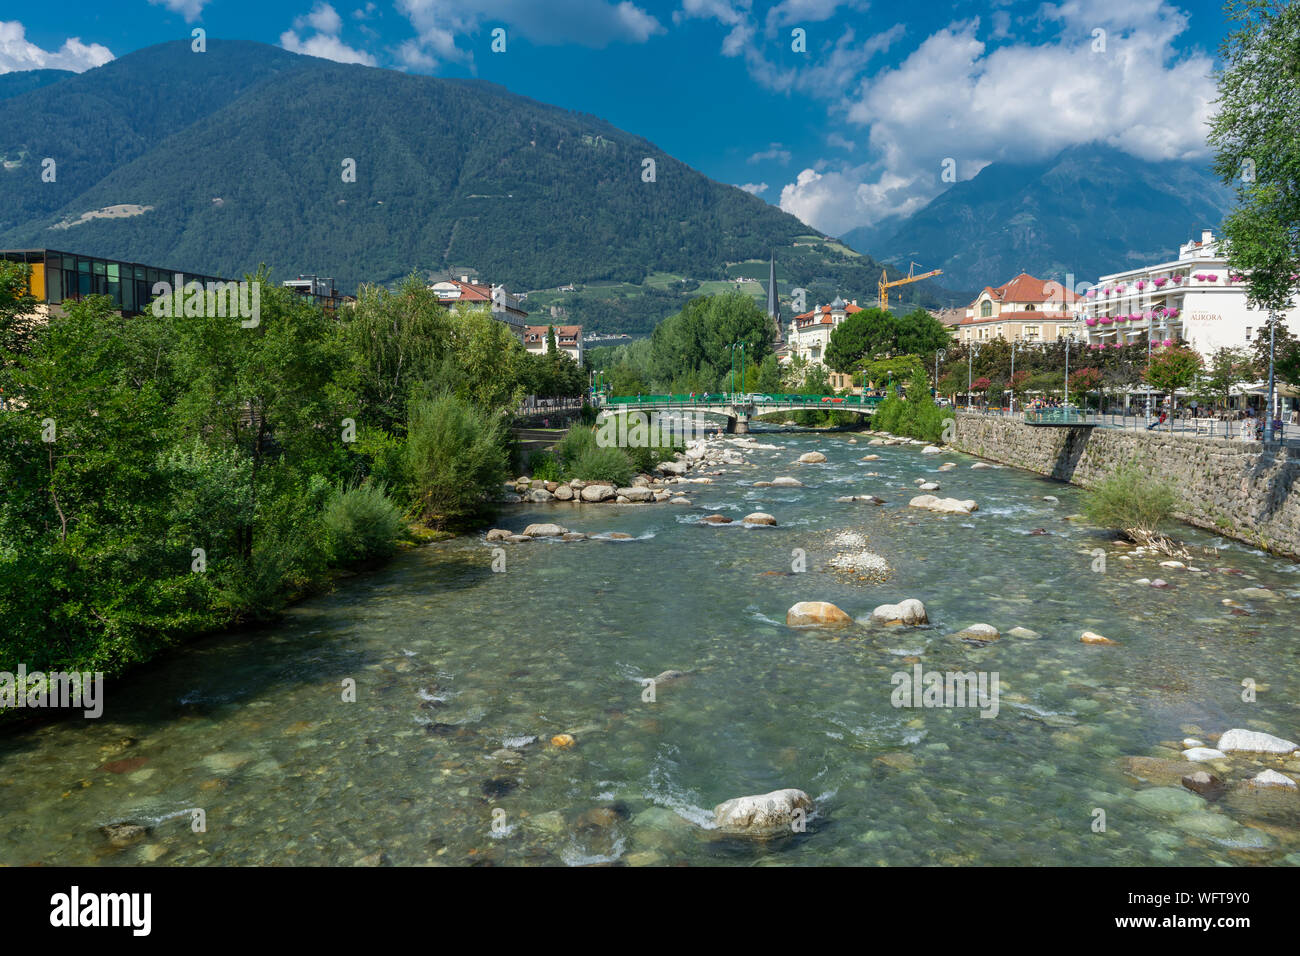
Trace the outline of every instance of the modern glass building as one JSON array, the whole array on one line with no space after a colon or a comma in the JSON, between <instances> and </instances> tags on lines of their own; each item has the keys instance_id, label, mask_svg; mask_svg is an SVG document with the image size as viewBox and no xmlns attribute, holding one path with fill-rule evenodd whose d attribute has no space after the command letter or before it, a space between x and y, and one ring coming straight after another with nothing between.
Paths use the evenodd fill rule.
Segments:
<instances>
[{"instance_id":1,"label":"modern glass building","mask_svg":"<svg viewBox=\"0 0 1300 956\"><path fill-rule=\"evenodd\" d=\"M48 249L29 250L0 250L0 259L24 263L31 267L30 290L40 304L57 306L65 300L74 300L87 295L108 295L125 315L144 312L153 297L152 290L156 282L174 284L177 272L183 276L183 282L220 282L229 281L218 277Z\"/></svg>"}]
</instances>

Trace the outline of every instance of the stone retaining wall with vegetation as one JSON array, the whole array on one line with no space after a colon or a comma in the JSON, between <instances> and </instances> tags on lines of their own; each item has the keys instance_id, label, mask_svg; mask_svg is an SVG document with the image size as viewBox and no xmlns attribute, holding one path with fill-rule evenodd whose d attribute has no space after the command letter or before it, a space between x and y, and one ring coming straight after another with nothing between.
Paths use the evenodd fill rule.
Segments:
<instances>
[{"instance_id":1,"label":"stone retaining wall with vegetation","mask_svg":"<svg viewBox=\"0 0 1300 956\"><path fill-rule=\"evenodd\" d=\"M1300 458L1294 448L1267 452L1261 443L1184 437L1168 433L1098 428L1028 426L1018 421L960 413L950 445L961 451L1089 488L1125 461L1135 461L1143 470L1174 484L1184 502L1178 516L1193 524L1286 556L1300 556Z\"/></svg>"}]
</instances>

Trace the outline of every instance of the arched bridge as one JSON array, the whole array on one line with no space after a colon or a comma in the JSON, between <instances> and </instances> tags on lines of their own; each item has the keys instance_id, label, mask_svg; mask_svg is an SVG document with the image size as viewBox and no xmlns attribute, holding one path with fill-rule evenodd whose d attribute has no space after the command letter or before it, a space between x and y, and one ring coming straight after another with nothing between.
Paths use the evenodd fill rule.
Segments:
<instances>
[{"instance_id":1,"label":"arched bridge","mask_svg":"<svg viewBox=\"0 0 1300 956\"><path fill-rule=\"evenodd\" d=\"M752 416L791 411L814 410L846 411L861 415L871 415L882 400L881 396L837 396L794 394L721 393L707 393L698 395L672 394L607 397L601 405L601 414L624 415L629 411L650 412L695 412L719 414L727 418L727 432L743 433L748 431L748 422Z\"/></svg>"}]
</instances>

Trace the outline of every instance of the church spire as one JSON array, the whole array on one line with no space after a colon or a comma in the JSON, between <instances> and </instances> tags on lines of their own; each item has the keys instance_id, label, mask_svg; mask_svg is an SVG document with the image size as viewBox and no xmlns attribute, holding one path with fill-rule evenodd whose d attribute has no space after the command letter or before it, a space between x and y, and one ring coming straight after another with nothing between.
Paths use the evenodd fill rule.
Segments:
<instances>
[{"instance_id":1,"label":"church spire","mask_svg":"<svg viewBox=\"0 0 1300 956\"><path fill-rule=\"evenodd\" d=\"M780 343L782 339L781 313L776 281L774 258L773 252L770 259L769 278L767 292L767 314L774 324L775 332L775 342Z\"/></svg>"}]
</instances>

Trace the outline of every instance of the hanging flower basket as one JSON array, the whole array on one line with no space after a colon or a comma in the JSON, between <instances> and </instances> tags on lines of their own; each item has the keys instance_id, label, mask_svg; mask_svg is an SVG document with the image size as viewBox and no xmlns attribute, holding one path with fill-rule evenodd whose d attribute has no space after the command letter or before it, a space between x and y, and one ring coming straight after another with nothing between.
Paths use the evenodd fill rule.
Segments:
<instances>
[{"instance_id":1,"label":"hanging flower basket","mask_svg":"<svg viewBox=\"0 0 1300 956\"><path fill-rule=\"evenodd\" d=\"M1176 308L1170 308L1166 310L1165 316L1169 318L1174 318L1178 317L1180 313L1180 309Z\"/></svg>"},{"instance_id":2,"label":"hanging flower basket","mask_svg":"<svg viewBox=\"0 0 1300 956\"><path fill-rule=\"evenodd\" d=\"M1116 315L1114 319L1115 323L1120 324L1125 323L1129 320L1129 316L1123 315Z\"/></svg>"},{"instance_id":3,"label":"hanging flower basket","mask_svg":"<svg viewBox=\"0 0 1300 956\"><path fill-rule=\"evenodd\" d=\"M1101 324L1107 326L1111 325L1114 321L1113 317L1108 316L1104 316L1100 318Z\"/></svg>"},{"instance_id":4,"label":"hanging flower basket","mask_svg":"<svg viewBox=\"0 0 1300 956\"><path fill-rule=\"evenodd\" d=\"M1184 277L1181 275L1176 275L1172 277L1172 281L1176 284L1181 284Z\"/></svg>"},{"instance_id":5,"label":"hanging flower basket","mask_svg":"<svg viewBox=\"0 0 1300 956\"><path fill-rule=\"evenodd\" d=\"M1168 281L1168 277L1159 277L1154 280L1154 284L1156 288L1160 288L1164 286Z\"/></svg>"},{"instance_id":6,"label":"hanging flower basket","mask_svg":"<svg viewBox=\"0 0 1300 956\"><path fill-rule=\"evenodd\" d=\"M1145 288L1146 284L1145 280L1138 280L1135 285L1137 290L1141 291Z\"/></svg>"},{"instance_id":7,"label":"hanging flower basket","mask_svg":"<svg viewBox=\"0 0 1300 956\"><path fill-rule=\"evenodd\" d=\"M1115 290L1117 294L1122 294L1125 290L1126 286L1122 284L1117 286Z\"/></svg>"},{"instance_id":8,"label":"hanging flower basket","mask_svg":"<svg viewBox=\"0 0 1300 956\"><path fill-rule=\"evenodd\" d=\"M1174 345L1174 340L1170 339L1165 339L1162 344L1167 347Z\"/></svg>"},{"instance_id":9,"label":"hanging flower basket","mask_svg":"<svg viewBox=\"0 0 1300 956\"><path fill-rule=\"evenodd\" d=\"M1218 278L1217 274L1207 274L1204 279L1209 282L1217 282Z\"/></svg>"},{"instance_id":10,"label":"hanging flower basket","mask_svg":"<svg viewBox=\"0 0 1300 956\"><path fill-rule=\"evenodd\" d=\"M1090 327L1095 327L1098 323L1098 318L1087 318L1085 321L1086 325Z\"/></svg>"},{"instance_id":11,"label":"hanging flower basket","mask_svg":"<svg viewBox=\"0 0 1300 956\"><path fill-rule=\"evenodd\" d=\"M1246 277L1244 275L1235 273L1229 275L1228 280L1231 282L1240 282L1244 281Z\"/></svg>"},{"instance_id":12,"label":"hanging flower basket","mask_svg":"<svg viewBox=\"0 0 1300 956\"><path fill-rule=\"evenodd\" d=\"M1095 297L1097 289L1089 289L1086 293L1086 298L1091 298Z\"/></svg>"}]
</instances>

